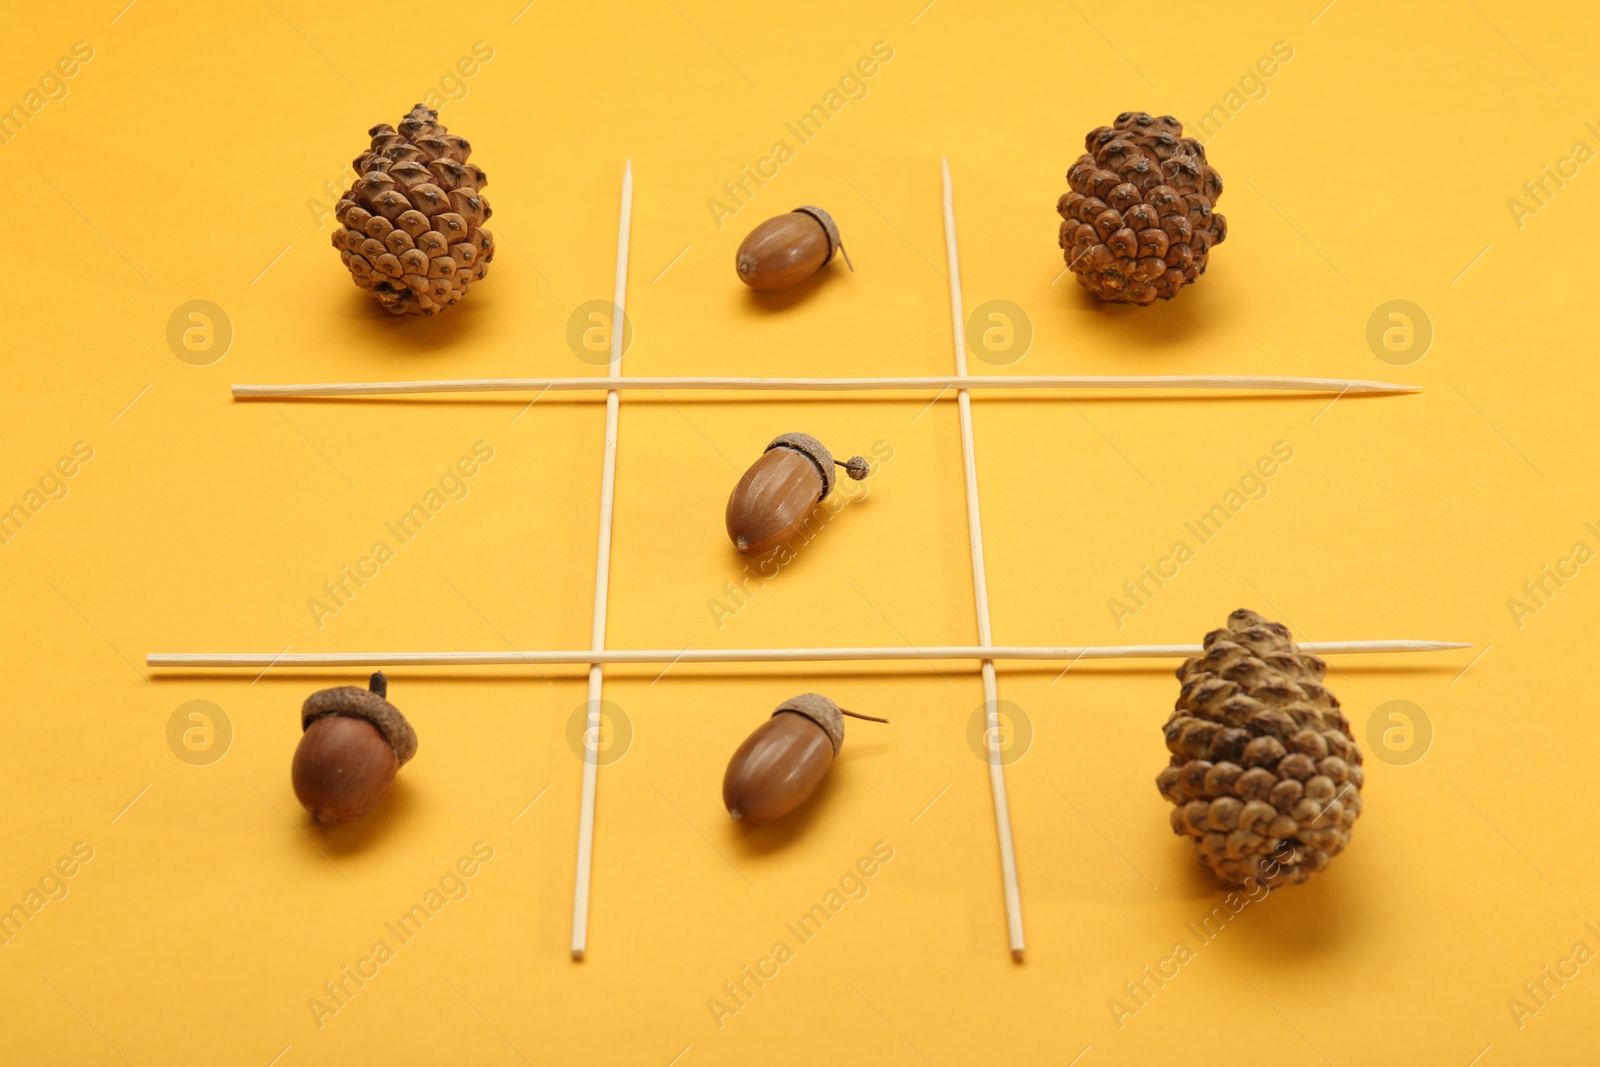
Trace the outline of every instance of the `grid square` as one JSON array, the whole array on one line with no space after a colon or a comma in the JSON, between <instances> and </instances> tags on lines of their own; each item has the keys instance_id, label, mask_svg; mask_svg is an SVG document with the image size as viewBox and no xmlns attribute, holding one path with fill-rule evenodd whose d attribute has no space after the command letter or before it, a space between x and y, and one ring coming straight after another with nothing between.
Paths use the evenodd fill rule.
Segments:
<instances>
[{"instance_id":1,"label":"grid square","mask_svg":"<svg viewBox=\"0 0 1600 1067\"><path fill-rule=\"evenodd\" d=\"M912 422L924 401L827 404L757 400L751 403L628 397L623 403L610 646L628 648L706 648L967 643L973 635L970 579L967 574L958 451L951 440L953 404L945 403ZM801 429L821 438L841 459L857 453L875 458L875 472L860 484L841 479L810 540L760 558L738 554L725 533L723 514L732 487L774 436ZM913 573L905 566L907 540L938 548L934 560L921 559ZM637 491L665 480L677 487L671 494Z\"/></svg>"}]
</instances>

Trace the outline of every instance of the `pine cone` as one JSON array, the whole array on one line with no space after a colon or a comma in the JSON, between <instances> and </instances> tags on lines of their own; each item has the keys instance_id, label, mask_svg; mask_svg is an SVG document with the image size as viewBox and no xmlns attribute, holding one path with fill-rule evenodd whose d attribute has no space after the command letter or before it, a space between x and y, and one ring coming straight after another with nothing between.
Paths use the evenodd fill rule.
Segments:
<instances>
[{"instance_id":1,"label":"pine cone","mask_svg":"<svg viewBox=\"0 0 1600 1067\"><path fill-rule=\"evenodd\" d=\"M1271 885L1303 882L1345 848L1362 805L1363 759L1336 698L1320 684L1327 666L1321 658L1297 650L1286 627L1243 608L1230 614L1227 627L1206 634L1204 655L1187 660L1176 674L1183 684L1176 707L1164 728L1171 761L1155 780L1160 791L1173 805L1171 827L1193 841L1197 858L1226 884L1241 885L1252 879Z\"/></svg>"},{"instance_id":2,"label":"pine cone","mask_svg":"<svg viewBox=\"0 0 1600 1067\"><path fill-rule=\"evenodd\" d=\"M1059 199L1057 209L1062 218L1058 241L1078 282L1104 301L1150 304L1158 297L1167 300L1205 271L1210 248L1226 239L1226 219L1212 210L1224 186L1216 170L1205 161L1205 149L1196 139L1182 136L1182 124L1172 116L1154 117L1145 112L1124 112L1112 127L1101 126L1086 135L1086 151L1067 172L1071 190Z\"/></svg>"},{"instance_id":3,"label":"pine cone","mask_svg":"<svg viewBox=\"0 0 1600 1067\"><path fill-rule=\"evenodd\" d=\"M472 146L463 138L450 134L437 120L437 112L418 103L396 129L384 123L371 128L371 148L352 161L359 178L335 206L340 227L331 238L357 285L368 291L392 314L434 314L458 301L474 281L483 278L495 251L492 235L481 227L492 211L479 192L488 180L482 168L467 162Z\"/></svg>"}]
</instances>

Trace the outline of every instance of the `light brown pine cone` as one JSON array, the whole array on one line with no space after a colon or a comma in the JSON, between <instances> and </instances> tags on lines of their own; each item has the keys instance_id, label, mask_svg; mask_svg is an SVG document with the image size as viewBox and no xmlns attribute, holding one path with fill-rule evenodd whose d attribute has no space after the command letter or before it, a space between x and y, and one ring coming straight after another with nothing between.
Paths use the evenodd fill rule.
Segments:
<instances>
[{"instance_id":1,"label":"light brown pine cone","mask_svg":"<svg viewBox=\"0 0 1600 1067\"><path fill-rule=\"evenodd\" d=\"M371 148L352 161L359 178L335 207L340 226L331 239L358 286L370 292L390 313L432 315L457 302L474 282L483 278L494 253L493 237L482 225L492 212L480 192L487 180L484 170L468 162L472 146L463 138L450 134L437 120L437 112L418 103L396 129L384 123L371 128Z\"/></svg>"},{"instance_id":2,"label":"light brown pine cone","mask_svg":"<svg viewBox=\"0 0 1600 1067\"><path fill-rule=\"evenodd\" d=\"M1171 762L1155 779L1160 792L1174 805L1170 818L1174 832L1192 840L1198 860L1226 884L1243 885L1253 880L1270 885L1302 883L1345 848L1362 806L1363 758L1335 696L1321 685L1327 667L1321 658L1297 650L1286 627L1243 608L1230 614L1227 626L1206 635L1203 655L1188 659L1176 673L1182 684L1177 704L1164 729Z\"/></svg>"}]
</instances>

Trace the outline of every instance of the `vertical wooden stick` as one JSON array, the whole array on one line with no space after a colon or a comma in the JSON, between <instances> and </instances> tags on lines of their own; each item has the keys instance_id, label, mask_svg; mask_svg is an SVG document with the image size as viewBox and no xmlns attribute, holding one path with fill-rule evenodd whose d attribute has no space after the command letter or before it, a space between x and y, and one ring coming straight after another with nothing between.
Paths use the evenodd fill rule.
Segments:
<instances>
[{"instance_id":1,"label":"vertical wooden stick","mask_svg":"<svg viewBox=\"0 0 1600 1067\"><path fill-rule=\"evenodd\" d=\"M588 675L587 714L576 871L574 892L571 952L574 961L585 958L591 884L598 763L598 741L602 724L603 664L592 663ZM613 521L616 455L619 419L619 391L610 388L606 396L606 417L591 645L591 652L604 651ZM614 379L620 377L626 327L625 310L633 192L631 157L626 164L622 184L615 280L611 354L607 377Z\"/></svg>"},{"instance_id":2,"label":"vertical wooden stick","mask_svg":"<svg viewBox=\"0 0 1600 1067\"><path fill-rule=\"evenodd\" d=\"M985 738L1000 851L1010 947L1013 958L1019 962L1024 958L1025 944L1014 849L1001 751L998 742L1000 728L997 679L993 659L982 659L981 670L986 712ZM987 589L970 395L963 387L957 393L965 473L965 486L974 589L980 645L987 649L993 645ZM965 378L968 372L965 344L964 313L950 171L947 158L942 160L943 206L952 324L957 374Z\"/></svg>"}]
</instances>

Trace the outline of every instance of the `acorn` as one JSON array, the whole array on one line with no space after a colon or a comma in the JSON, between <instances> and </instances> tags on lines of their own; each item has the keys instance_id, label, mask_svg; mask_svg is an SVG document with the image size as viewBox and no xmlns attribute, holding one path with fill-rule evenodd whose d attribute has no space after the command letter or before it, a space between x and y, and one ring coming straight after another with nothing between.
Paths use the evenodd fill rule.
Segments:
<instances>
[{"instance_id":1,"label":"acorn","mask_svg":"<svg viewBox=\"0 0 1600 1067\"><path fill-rule=\"evenodd\" d=\"M346 686L317 691L305 700L301 713L303 735L293 759L291 775L295 794L316 823L323 824L353 820L373 810L386 797L399 767L415 756L417 736L401 712L386 700L387 682L382 671L372 674L368 689Z\"/></svg>"},{"instance_id":2,"label":"acorn","mask_svg":"<svg viewBox=\"0 0 1600 1067\"><path fill-rule=\"evenodd\" d=\"M871 470L865 457L855 456L846 462L837 461L820 441L806 433L785 433L771 440L763 455L745 473L730 495L725 514L726 530L739 552L761 554L790 541L812 516L815 506L829 495L835 482L835 465L844 467L850 480L863 480Z\"/></svg>"},{"instance_id":3,"label":"acorn","mask_svg":"<svg viewBox=\"0 0 1600 1067\"><path fill-rule=\"evenodd\" d=\"M845 710L825 696L807 693L782 702L767 721L755 730L735 752L726 771L722 789L724 803L732 818L752 827L783 817L802 805L812 794L837 757L843 743L844 715L887 724L888 720Z\"/></svg>"},{"instance_id":4,"label":"acorn","mask_svg":"<svg viewBox=\"0 0 1600 1067\"><path fill-rule=\"evenodd\" d=\"M848 252L843 250L837 225L827 212L815 206L802 206L786 214L769 219L759 225L743 240L736 254L736 270L741 280L752 289L763 291L783 289L804 280L830 261L836 252L843 252L848 267L853 272Z\"/></svg>"}]
</instances>

